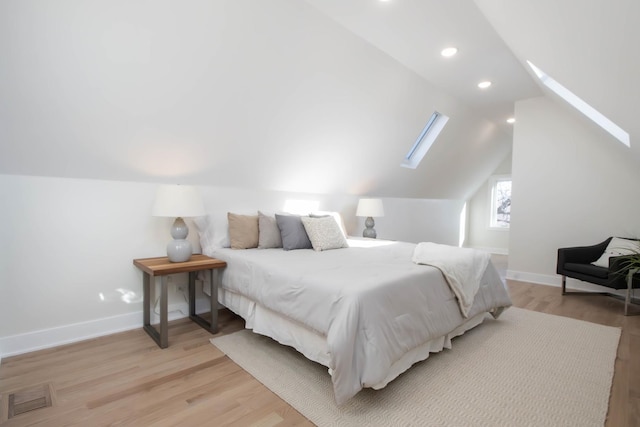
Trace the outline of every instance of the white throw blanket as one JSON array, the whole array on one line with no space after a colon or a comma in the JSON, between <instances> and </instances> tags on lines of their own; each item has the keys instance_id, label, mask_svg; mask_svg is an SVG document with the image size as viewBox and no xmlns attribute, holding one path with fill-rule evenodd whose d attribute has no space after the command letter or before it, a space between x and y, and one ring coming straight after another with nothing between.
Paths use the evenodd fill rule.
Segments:
<instances>
[{"instance_id":1,"label":"white throw blanket","mask_svg":"<svg viewBox=\"0 0 640 427\"><path fill-rule=\"evenodd\" d=\"M438 268L442 273L450 287L456 296L462 313L466 319L480 285L480 282L490 260L490 254L469 248L462 248L428 242L422 242L417 245L414 251L412 259L413 263L428 265Z\"/></svg>"}]
</instances>

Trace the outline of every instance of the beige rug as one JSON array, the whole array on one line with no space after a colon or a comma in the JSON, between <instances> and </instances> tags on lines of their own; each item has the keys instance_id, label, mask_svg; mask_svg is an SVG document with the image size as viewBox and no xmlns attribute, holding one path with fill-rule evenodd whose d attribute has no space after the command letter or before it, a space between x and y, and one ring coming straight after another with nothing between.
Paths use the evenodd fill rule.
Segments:
<instances>
[{"instance_id":1,"label":"beige rug","mask_svg":"<svg viewBox=\"0 0 640 427\"><path fill-rule=\"evenodd\" d=\"M334 403L332 384L326 368L306 359L294 350L247 330L212 339L212 343L266 386L319 426L393 426L602 426L605 420L620 331L616 328L511 307L496 321L489 318L480 326L453 340L453 349L434 354L427 360L417 364L382 390L365 389L340 408Z\"/></svg>"}]
</instances>

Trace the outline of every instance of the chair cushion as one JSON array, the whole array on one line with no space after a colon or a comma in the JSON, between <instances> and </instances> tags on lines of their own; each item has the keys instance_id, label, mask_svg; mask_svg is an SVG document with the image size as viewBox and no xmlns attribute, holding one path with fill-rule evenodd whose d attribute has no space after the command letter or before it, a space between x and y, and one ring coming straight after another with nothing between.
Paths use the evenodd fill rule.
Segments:
<instances>
[{"instance_id":1,"label":"chair cushion","mask_svg":"<svg viewBox=\"0 0 640 427\"><path fill-rule=\"evenodd\" d=\"M579 273L604 279L608 278L608 269L590 264L576 263L566 263L563 268L568 271L573 271Z\"/></svg>"}]
</instances>

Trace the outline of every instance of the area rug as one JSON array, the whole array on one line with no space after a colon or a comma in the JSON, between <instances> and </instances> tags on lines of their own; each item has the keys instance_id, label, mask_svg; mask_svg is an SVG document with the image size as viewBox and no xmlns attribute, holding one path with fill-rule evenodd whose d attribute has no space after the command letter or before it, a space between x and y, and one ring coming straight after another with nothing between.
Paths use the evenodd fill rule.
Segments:
<instances>
[{"instance_id":1,"label":"area rug","mask_svg":"<svg viewBox=\"0 0 640 427\"><path fill-rule=\"evenodd\" d=\"M326 368L307 359L294 350L247 330L212 339L212 343L263 384L318 426L558 426L602 426L605 422L617 348L621 331L617 328L511 307L496 321L488 316L483 324L453 340L453 348L431 355L426 361L418 363L382 390L365 389L341 407L335 404L331 380Z\"/></svg>"}]
</instances>

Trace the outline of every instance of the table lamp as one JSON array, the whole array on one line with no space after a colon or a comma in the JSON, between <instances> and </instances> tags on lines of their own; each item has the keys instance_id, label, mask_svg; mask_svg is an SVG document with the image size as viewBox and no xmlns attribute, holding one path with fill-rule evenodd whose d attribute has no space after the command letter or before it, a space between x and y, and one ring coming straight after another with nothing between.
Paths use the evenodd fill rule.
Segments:
<instances>
[{"instance_id":1,"label":"table lamp","mask_svg":"<svg viewBox=\"0 0 640 427\"><path fill-rule=\"evenodd\" d=\"M366 217L365 224L366 227L363 231L363 237L372 238L376 238L377 234L374 228L375 223L373 217L384 217L384 211L381 199L377 199L363 198L365 199L360 199L357 207L356 216L362 217Z\"/></svg>"},{"instance_id":2,"label":"table lamp","mask_svg":"<svg viewBox=\"0 0 640 427\"><path fill-rule=\"evenodd\" d=\"M174 217L176 218L171 229L171 235L174 239L167 244L167 256L171 262L184 262L190 260L192 253L192 245L186 238L189 232L188 227L182 217L193 217L206 215L201 196L195 187L183 185L160 185L157 190L155 201L152 210L152 215L158 217Z\"/></svg>"}]
</instances>

